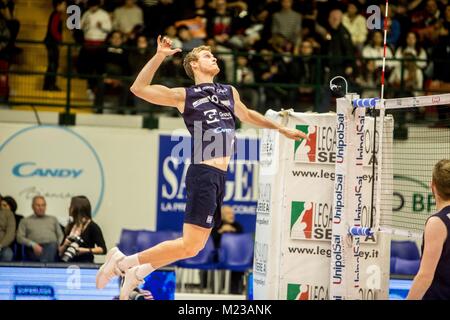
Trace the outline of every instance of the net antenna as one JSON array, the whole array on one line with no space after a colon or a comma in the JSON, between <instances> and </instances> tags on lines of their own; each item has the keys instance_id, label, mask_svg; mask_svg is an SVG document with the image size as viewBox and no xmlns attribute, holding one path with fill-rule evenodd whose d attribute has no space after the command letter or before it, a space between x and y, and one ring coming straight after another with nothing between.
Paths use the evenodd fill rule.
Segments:
<instances>
[{"instance_id":1,"label":"net antenna","mask_svg":"<svg viewBox=\"0 0 450 320\"><path fill-rule=\"evenodd\" d=\"M388 17L389 9L389 1L386 0L385 6L384 29L383 52L380 100L375 105L372 113L374 118L373 151L372 158L373 162L372 173L372 197L370 221L370 228L374 231L379 228L380 223L381 209L380 197L381 190L382 158L383 154L382 150L383 144L383 134L385 111L384 105L385 105L384 97L385 79L386 56L387 48L387 30L389 15ZM377 106L380 112L379 116L381 121L379 125L380 126L379 135L378 156L376 153L377 133L377 116L376 112ZM375 195L375 187L377 192L375 206L373 202ZM376 216L375 226L374 224L374 216ZM377 165L377 173L375 173L375 168Z\"/></svg>"}]
</instances>

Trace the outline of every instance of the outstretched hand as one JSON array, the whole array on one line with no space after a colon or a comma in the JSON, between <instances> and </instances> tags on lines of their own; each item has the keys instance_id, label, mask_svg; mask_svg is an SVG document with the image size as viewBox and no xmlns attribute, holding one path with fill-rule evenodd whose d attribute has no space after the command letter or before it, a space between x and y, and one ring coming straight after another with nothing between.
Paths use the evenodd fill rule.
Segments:
<instances>
[{"instance_id":1,"label":"outstretched hand","mask_svg":"<svg viewBox=\"0 0 450 320\"><path fill-rule=\"evenodd\" d=\"M160 53L167 57L168 56L174 55L174 54L182 51L180 48L172 49L172 40L166 37L162 37L162 39L160 34L157 39L157 53Z\"/></svg>"},{"instance_id":2,"label":"outstretched hand","mask_svg":"<svg viewBox=\"0 0 450 320\"><path fill-rule=\"evenodd\" d=\"M308 139L307 135L301 131L297 129L294 129L286 127L283 127L279 129L279 132L285 136L290 139L296 140L305 139L309 140Z\"/></svg>"}]
</instances>

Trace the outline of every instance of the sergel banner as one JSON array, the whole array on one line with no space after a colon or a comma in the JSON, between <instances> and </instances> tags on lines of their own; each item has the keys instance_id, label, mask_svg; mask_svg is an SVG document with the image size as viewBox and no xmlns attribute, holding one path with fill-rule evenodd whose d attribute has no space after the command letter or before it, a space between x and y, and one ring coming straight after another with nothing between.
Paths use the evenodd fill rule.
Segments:
<instances>
[{"instance_id":1,"label":"sergel banner","mask_svg":"<svg viewBox=\"0 0 450 320\"><path fill-rule=\"evenodd\" d=\"M190 155L179 151L181 149L190 151L190 136L185 135L160 135L159 140L158 181L157 214L157 230L170 230L181 231L186 203L186 191L185 178L190 162ZM258 139L238 136L236 146L237 151L229 166L228 170L224 203L233 207L238 222L243 226L244 232L255 232L256 208L258 197L258 156L259 152Z\"/></svg>"}]
</instances>

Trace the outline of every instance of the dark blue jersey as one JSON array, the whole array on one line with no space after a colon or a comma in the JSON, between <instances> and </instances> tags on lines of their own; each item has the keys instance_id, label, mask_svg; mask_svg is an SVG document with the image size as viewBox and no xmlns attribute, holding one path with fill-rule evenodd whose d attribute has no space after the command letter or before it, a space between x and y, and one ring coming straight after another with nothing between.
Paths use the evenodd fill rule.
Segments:
<instances>
[{"instance_id":1,"label":"dark blue jersey","mask_svg":"<svg viewBox=\"0 0 450 320\"><path fill-rule=\"evenodd\" d=\"M426 292L423 297L424 300L450 300L450 206L447 206L437 213L430 217L438 217L445 225L447 232L447 237L444 243L440 259L436 268L434 276L432 283ZM423 240L422 247L422 253L423 255L424 244Z\"/></svg>"},{"instance_id":2,"label":"dark blue jersey","mask_svg":"<svg viewBox=\"0 0 450 320\"><path fill-rule=\"evenodd\" d=\"M214 83L205 83L186 88L186 96L184 110L182 115L187 128L192 136L191 151L191 157L192 163L199 163L206 160L234 155L235 133L235 123L234 100L231 86Z\"/></svg>"}]
</instances>

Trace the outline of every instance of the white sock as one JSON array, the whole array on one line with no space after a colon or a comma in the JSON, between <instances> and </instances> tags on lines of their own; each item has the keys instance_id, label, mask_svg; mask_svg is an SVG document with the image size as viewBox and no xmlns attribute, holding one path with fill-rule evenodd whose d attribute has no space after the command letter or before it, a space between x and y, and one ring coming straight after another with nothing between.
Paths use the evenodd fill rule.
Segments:
<instances>
[{"instance_id":1,"label":"white sock","mask_svg":"<svg viewBox=\"0 0 450 320\"><path fill-rule=\"evenodd\" d=\"M149 263L148 263L140 265L137 269L135 273L138 279L143 279L148 275L154 271L156 269Z\"/></svg>"},{"instance_id":2,"label":"white sock","mask_svg":"<svg viewBox=\"0 0 450 320\"><path fill-rule=\"evenodd\" d=\"M118 262L118 266L120 270L125 271L131 268L140 264L139 262L138 255L139 254L132 254L134 255L127 256Z\"/></svg>"}]
</instances>

